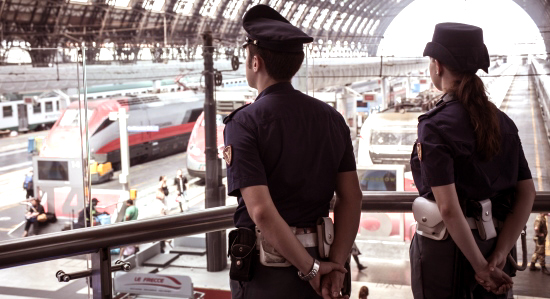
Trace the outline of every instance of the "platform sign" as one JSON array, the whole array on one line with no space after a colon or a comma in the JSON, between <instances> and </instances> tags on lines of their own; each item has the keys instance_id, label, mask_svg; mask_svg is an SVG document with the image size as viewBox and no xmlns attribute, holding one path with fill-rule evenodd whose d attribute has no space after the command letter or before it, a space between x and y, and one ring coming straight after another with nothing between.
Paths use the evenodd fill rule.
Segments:
<instances>
[{"instance_id":1,"label":"platform sign","mask_svg":"<svg viewBox=\"0 0 550 299\"><path fill-rule=\"evenodd\" d=\"M188 298L194 298L193 285L190 276L176 275L146 274L133 273L126 273L116 277L114 285L115 292L142 295L147 295L167 297Z\"/></svg>"},{"instance_id":2,"label":"platform sign","mask_svg":"<svg viewBox=\"0 0 550 299\"><path fill-rule=\"evenodd\" d=\"M152 125L148 126L128 126L127 128L128 132L132 133L141 132L158 132L159 130L159 126L155 125Z\"/></svg>"}]
</instances>

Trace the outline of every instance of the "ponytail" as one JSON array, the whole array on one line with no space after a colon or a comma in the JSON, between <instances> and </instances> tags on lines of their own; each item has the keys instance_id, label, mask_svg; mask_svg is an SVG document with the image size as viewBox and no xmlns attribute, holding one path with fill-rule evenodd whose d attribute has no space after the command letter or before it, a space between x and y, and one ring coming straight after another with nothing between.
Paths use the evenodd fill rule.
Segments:
<instances>
[{"instance_id":1,"label":"ponytail","mask_svg":"<svg viewBox=\"0 0 550 299\"><path fill-rule=\"evenodd\" d=\"M497 114L497 108L493 103L489 101L484 84L478 76L474 73L465 73L452 90L457 98L463 105L469 114L471 123L474 129L476 140L476 145L477 151L480 155L483 161L491 160L500 150L501 139L499 121Z\"/></svg>"}]
</instances>

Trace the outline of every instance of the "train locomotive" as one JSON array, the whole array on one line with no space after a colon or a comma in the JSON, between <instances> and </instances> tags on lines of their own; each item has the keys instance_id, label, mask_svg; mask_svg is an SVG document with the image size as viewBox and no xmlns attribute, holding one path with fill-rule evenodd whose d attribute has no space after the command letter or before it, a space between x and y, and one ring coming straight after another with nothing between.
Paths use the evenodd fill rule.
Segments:
<instances>
[{"instance_id":1,"label":"train locomotive","mask_svg":"<svg viewBox=\"0 0 550 299\"><path fill-rule=\"evenodd\" d=\"M120 168L120 146L118 121L109 120L109 113L124 108L128 114L128 128L158 128L158 131L149 131L129 130L129 145L130 163L135 164L145 160L164 156L185 151L193 128L197 119L203 110L204 100L204 94L198 94L192 91L158 94L144 94L106 99L89 100L87 113L88 123L89 145L91 156L90 167L92 183L99 183L111 179L114 169ZM79 104L78 101L71 103L54 125L44 141L40 154L41 157L81 157L84 142L79 142L81 138L81 123L83 137L85 132L84 120L84 109L79 110Z\"/></svg>"}]
</instances>

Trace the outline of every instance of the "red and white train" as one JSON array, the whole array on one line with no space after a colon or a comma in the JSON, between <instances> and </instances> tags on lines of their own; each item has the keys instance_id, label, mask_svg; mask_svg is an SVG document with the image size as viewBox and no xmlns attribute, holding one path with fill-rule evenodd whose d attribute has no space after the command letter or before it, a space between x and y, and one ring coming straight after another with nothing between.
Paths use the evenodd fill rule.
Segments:
<instances>
[{"instance_id":1,"label":"red and white train","mask_svg":"<svg viewBox=\"0 0 550 299\"><path fill-rule=\"evenodd\" d=\"M223 123L223 118L228 115L234 110L245 104L253 103L256 94L248 89L243 90L223 91L216 91L217 105L216 119L217 129L217 145L219 158L222 158L222 154L224 146L223 131L225 126ZM205 178L206 169L205 146L205 128L204 115L202 112L197 120L190 137L187 150L187 169L190 176L194 177ZM223 176L226 176L226 165L222 162L222 168Z\"/></svg>"},{"instance_id":2,"label":"red and white train","mask_svg":"<svg viewBox=\"0 0 550 299\"><path fill-rule=\"evenodd\" d=\"M135 126L148 126L159 127L157 132L129 132L130 159L131 165L139 161L185 151L193 128L197 119L203 110L204 100L204 94L191 91L159 94L144 94L106 99L92 100L88 102L88 124L91 158L92 183L98 183L109 179L112 175L111 164L117 169L120 162L120 146L118 122L109 119L109 113L124 108L128 114L128 127ZM40 157L80 157L83 143L80 138L80 129L79 118L84 119L84 111L79 111L79 104L77 100L71 103L54 125L44 141L43 147L40 152Z\"/></svg>"}]
</instances>

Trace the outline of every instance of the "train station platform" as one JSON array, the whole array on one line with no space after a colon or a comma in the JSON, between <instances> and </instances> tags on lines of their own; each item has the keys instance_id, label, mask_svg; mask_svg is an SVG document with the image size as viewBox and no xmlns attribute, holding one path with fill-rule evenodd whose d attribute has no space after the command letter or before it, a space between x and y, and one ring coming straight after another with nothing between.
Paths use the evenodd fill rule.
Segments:
<instances>
[{"instance_id":1,"label":"train station platform","mask_svg":"<svg viewBox=\"0 0 550 299\"><path fill-rule=\"evenodd\" d=\"M542 191L550 191L550 146L544 130L543 117L535 96L534 86L528 73L528 65L517 67L517 72L500 106L516 123L537 190ZM368 268L360 271L352 261L352 298L358 298L357 293L361 286L366 285L370 291L370 298L412 298L410 283L410 266L408 256L409 242L372 240L358 240L357 244L361 252L360 262ZM84 255L0 270L0 298L16 299L25 298L33 299L46 298L88 298L90 291L84 278L65 283L58 282L54 274L60 269L68 273L87 269L91 264ZM223 290L228 295L229 286L228 269L218 272L206 272L206 256L203 252L194 254L178 253L174 260L156 268L157 273L184 275L190 276L196 289ZM519 272L514 279L514 298L550 298L550 276L545 276L539 271L528 271ZM148 205L154 197L154 186L151 190L145 189L140 193L143 199L137 202L140 212L147 216ZM529 262L534 249L533 236L533 225L535 214L532 214L527 224L527 254ZM190 194L191 200L191 212L204 210L204 194L193 190ZM162 174L166 168L158 167L152 172L139 172L138 176L143 176L155 184L158 177L157 171ZM59 221L46 229L44 233L60 231L65 221ZM13 238L19 238L22 232L22 226L12 233ZM173 164L173 160L167 159L156 163ZM227 203L235 204L234 198L228 198ZM119 255L113 254L112 258L113 264ZM545 260L550 266L550 254ZM144 186L149 184L144 177L143 182ZM173 209L171 213L178 213L177 209ZM3 211L0 207L0 219ZM158 255L166 254L159 251Z\"/></svg>"}]
</instances>

